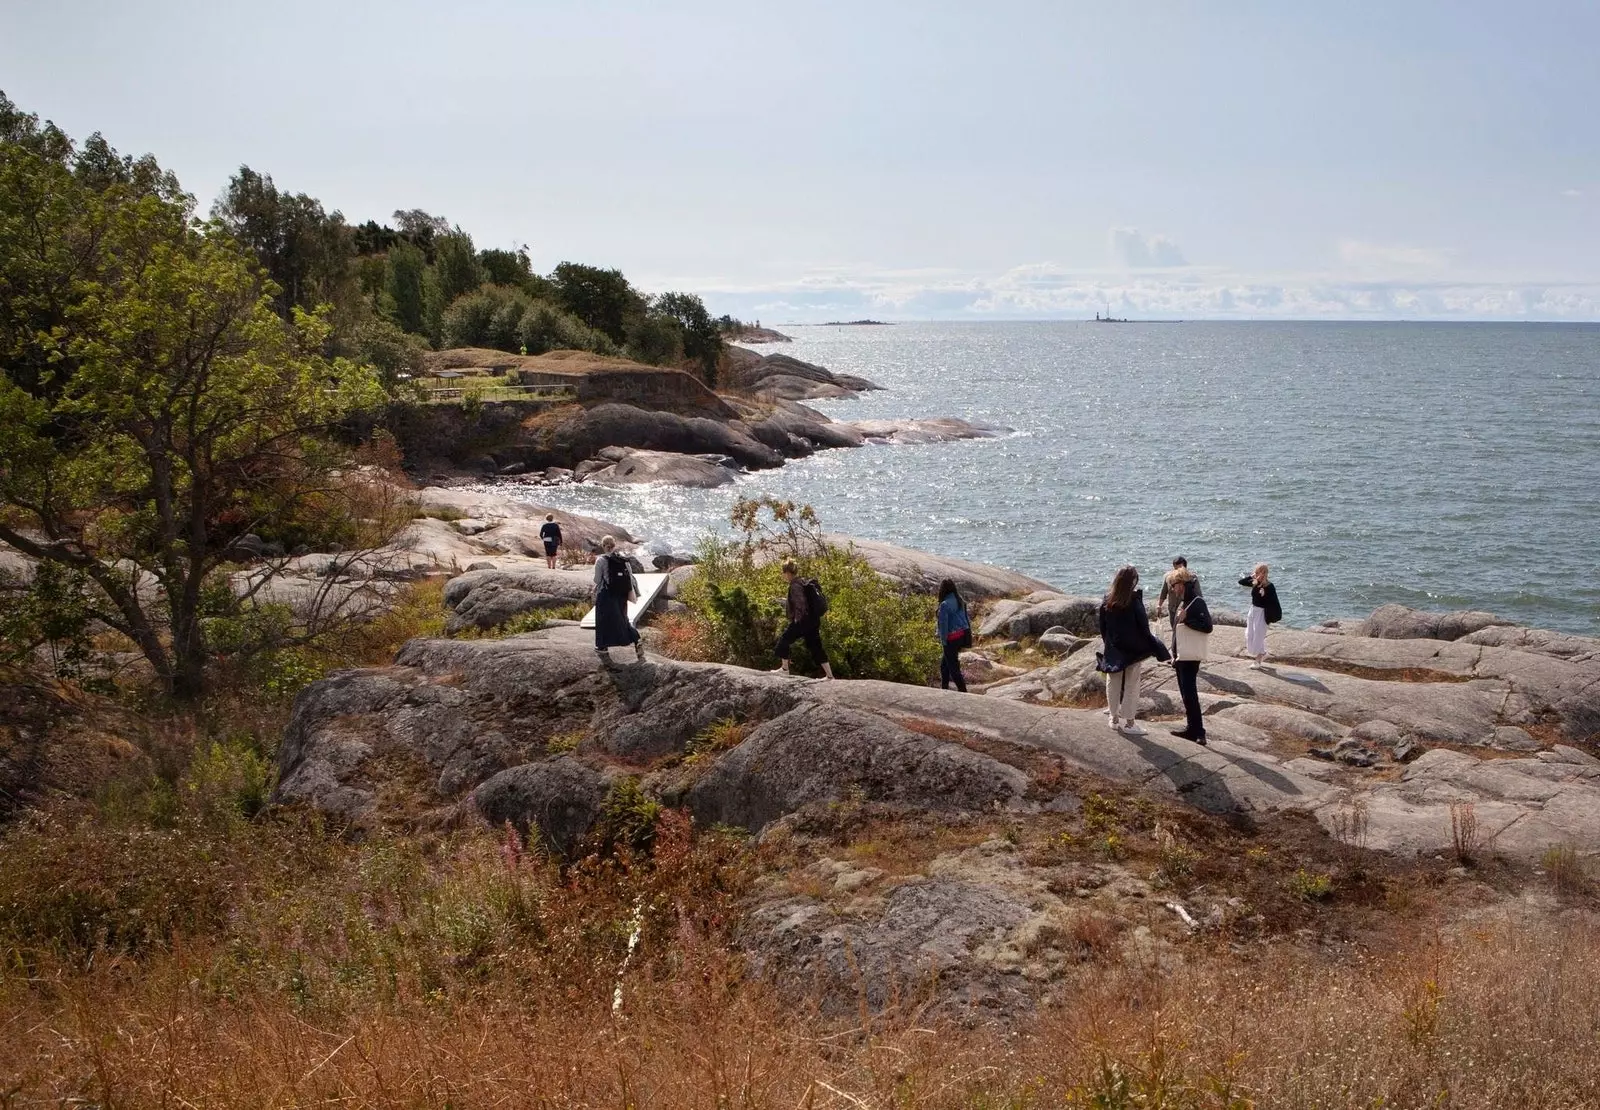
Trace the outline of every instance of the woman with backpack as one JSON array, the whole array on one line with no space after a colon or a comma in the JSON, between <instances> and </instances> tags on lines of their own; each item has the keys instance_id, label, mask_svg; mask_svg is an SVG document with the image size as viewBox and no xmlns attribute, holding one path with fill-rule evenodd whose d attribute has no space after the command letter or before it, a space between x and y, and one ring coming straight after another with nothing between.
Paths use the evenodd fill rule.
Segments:
<instances>
[{"instance_id":1,"label":"woman with backpack","mask_svg":"<svg viewBox=\"0 0 1600 1110\"><path fill-rule=\"evenodd\" d=\"M1196 577L1185 567L1175 571L1166 578L1172 607L1174 638L1173 647L1174 666L1180 693L1186 716L1185 728L1173 731L1173 735L1195 742L1203 746L1207 744L1202 709L1198 697L1198 676L1201 663L1207 658L1207 645L1213 624L1206 601L1198 592Z\"/></svg>"},{"instance_id":2,"label":"woman with backpack","mask_svg":"<svg viewBox=\"0 0 1600 1110\"><path fill-rule=\"evenodd\" d=\"M947 690L953 681L959 692L966 693L967 689L960 666L960 652L972 644L970 621L965 604L952 579L945 579L940 583L937 616L937 631L942 649L941 668L941 687Z\"/></svg>"},{"instance_id":3,"label":"woman with backpack","mask_svg":"<svg viewBox=\"0 0 1600 1110\"><path fill-rule=\"evenodd\" d=\"M828 605L816 579L801 578L794 561L785 561L780 570L788 584L785 607L788 623L776 647L776 654L780 661L779 671L787 675L790 671L790 651L795 640L803 640L814 661L820 665L826 679L832 680L834 676L820 636L820 623Z\"/></svg>"},{"instance_id":4,"label":"woman with backpack","mask_svg":"<svg viewBox=\"0 0 1600 1110\"><path fill-rule=\"evenodd\" d=\"M1111 727L1128 735L1143 736L1147 731L1136 723L1140 692L1140 678L1144 661L1153 656L1162 661L1170 659L1169 651L1151 631L1136 568L1130 565L1119 569L1099 608L1098 620L1103 646L1096 667L1106 675L1108 709Z\"/></svg>"},{"instance_id":5,"label":"woman with backpack","mask_svg":"<svg viewBox=\"0 0 1600 1110\"><path fill-rule=\"evenodd\" d=\"M1269 566L1265 563L1259 563L1251 574L1239 578L1239 585L1251 589L1251 608L1247 618L1245 645L1246 653L1253 658L1250 669L1260 669L1267 654L1267 625L1281 621L1282 612L1275 587L1269 580Z\"/></svg>"},{"instance_id":6,"label":"woman with backpack","mask_svg":"<svg viewBox=\"0 0 1600 1110\"><path fill-rule=\"evenodd\" d=\"M601 552L595 562L594 585L595 625L595 651L605 666L612 666L609 647L634 645L638 662L645 662L644 647L639 633L628 619L628 604L638 596L628 559L615 551L616 542L610 535L601 540Z\"/></svg>"}]
</instances>

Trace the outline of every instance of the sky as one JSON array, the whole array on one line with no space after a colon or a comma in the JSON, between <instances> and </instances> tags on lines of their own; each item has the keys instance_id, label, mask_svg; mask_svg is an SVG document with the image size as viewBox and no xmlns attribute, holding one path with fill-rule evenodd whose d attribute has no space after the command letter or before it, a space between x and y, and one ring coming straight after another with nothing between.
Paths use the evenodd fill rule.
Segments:
<instances>
[{"instance_id":1,"label":"sky","mask_svg":"<svg viewBox=\"0 0 1600 1110\"><path fill-rule=\"evenodd\" d=\"M98 130L123 153L153 152L195 196L202 212L242 163L358 222L420 207L468 229L480 247L526 247L540 271L565 259L621 268L641 289L698 291L713 311L773 323L850 319L1086 318L1097 311L1142 318L1600 319L1600 4L1443 2L1109 3L934 0L764 3L457 0L452 3L0 0L0 91L80 138Z\"/></svg>"}]
</instances>

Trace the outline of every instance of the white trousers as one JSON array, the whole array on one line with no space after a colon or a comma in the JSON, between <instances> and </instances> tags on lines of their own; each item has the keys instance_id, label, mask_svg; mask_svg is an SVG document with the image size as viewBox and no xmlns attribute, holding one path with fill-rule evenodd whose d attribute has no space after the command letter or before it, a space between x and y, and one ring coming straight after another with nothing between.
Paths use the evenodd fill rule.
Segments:
<instances>
[{"instance_id":1,"label":"white trousers","mask_svg":"<svg viewBox=\"0 0 1600 1110\"><path fill-rule=\"evenodd\" d=\"M1108 709L1112 717L1133 721L1138 714L1140 695L1140 678L1145 661L1141 660L1128 665L1123 671L1106 675Z\"/></svg>"},{"instance_id":2,"label":"white trousers","mask_svg":"<svg viewBox=\"0 0 1600 1110\"><path fill-rule=\"evenodd\" d=\"M1251 605L1247 618L1245 644L1247 654L1256 657L1264 656L1267 651L1267 625L1264 609L1258 606Z\"/></svg>"}]
</instances>

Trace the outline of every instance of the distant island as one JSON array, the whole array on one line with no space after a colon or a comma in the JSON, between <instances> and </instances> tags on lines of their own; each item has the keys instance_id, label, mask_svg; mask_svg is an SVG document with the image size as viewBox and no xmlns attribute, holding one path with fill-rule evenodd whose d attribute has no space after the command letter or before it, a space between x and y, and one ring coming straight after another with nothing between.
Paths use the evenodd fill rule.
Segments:
<instances>
[{"instance_id":1,"label":"distant island","mask_svg":"<svg viewBox=\"0 0 1600 1110\"><path fill-rule=\"evenodd\" d=\"M731 331L724 331L724 337L732 341L758 343L792 342L792 337L772 329L760 326L759 322L754 324L737 323Z\"/></svg>"},{"instance_id":2,"label":"distant island","mask_svg":"<svg viewBox=\"0 0 1600 1110\"><path fill-rule=\"evenodd\" d=\"M890 322L874 320L875 319L862 319L850 321L830 321L820 326L891 326Z\"/></svg>"},{"instance_id":3,"label":"distant island","mask_svg":"<svg viewBox=\"0 0 1600 1110\"><path fill-rule=\"evenodd\" d=\"M1097 311L1095 318L1095 322L1112 323L1123 323L1134 322L1129 319L1112 317L1109 313L1103 316Z\"/></svg>"}]
</instances>

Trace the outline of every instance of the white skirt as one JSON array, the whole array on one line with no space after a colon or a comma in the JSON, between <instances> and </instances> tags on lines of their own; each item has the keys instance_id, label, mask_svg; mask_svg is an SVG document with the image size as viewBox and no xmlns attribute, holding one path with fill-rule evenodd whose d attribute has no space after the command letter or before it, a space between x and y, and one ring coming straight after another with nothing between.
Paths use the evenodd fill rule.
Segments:
<instances>
[{"instance_id":1,"label":"white skirt","mask_svg":"<svg viewBox=\"0 0 1600 1110\"><path fill-rule=\"evenodd\" d=\"M1251 605L1247 619L1245 641L1246 653L1252 656L1265 656L1267 649L1267 623L1264 609L1258 606Z\"/></svg>"}]
</instances>

